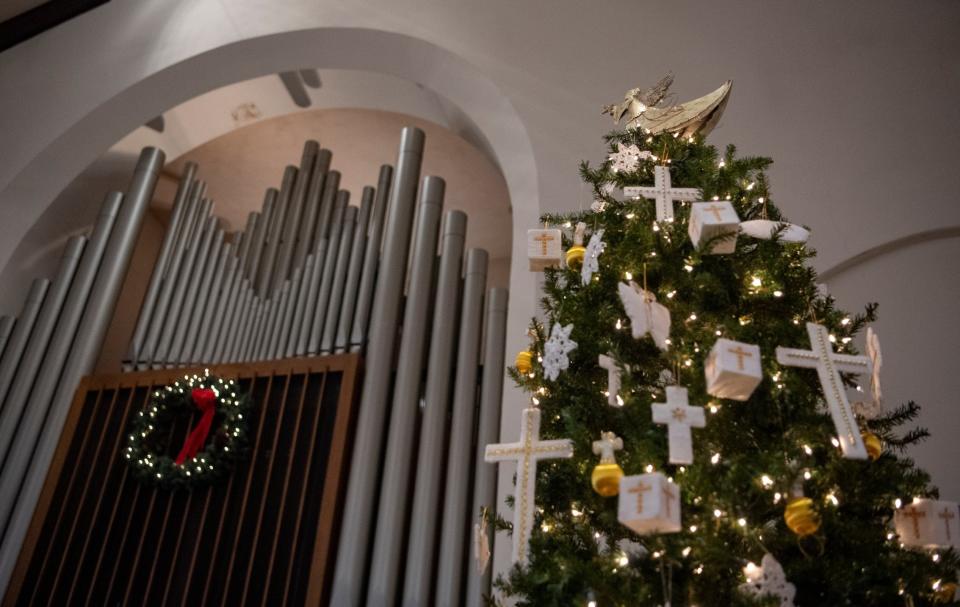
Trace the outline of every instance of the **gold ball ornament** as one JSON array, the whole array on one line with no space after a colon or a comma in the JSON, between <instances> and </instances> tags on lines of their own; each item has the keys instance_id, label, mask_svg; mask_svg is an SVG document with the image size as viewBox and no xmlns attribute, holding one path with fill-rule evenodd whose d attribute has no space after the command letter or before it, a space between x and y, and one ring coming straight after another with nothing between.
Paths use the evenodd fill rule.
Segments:
<instances>
[{"instance_id":1,"label":"gold ball ornament","mask_svg":"<svg viewBox=\"0 0 960 607\"><path fill-rule=\"evenodd\" d=\"M868 431L862 433L862 437L869 459L874 461L878 459L882 452L882 442L878 436Z\"/></svg>"},{"instance_id":2,"label":"gold ball ornament","mask_svg":"<svg viewBox=\"0 0 960 607\"><path fill-rule=\"evenodd\" d=\"M515 361L515 366L520 373L524 375L528 374L532 368L532 353L529 351L522 351L517 354Z\"/></svg>"},{"instance_id":3,"label":"gold ball ornament","mask_svg":"<svg viewBox=\"0 0 960 607\"><path fill-rule=\"evenodd\" d=\"M617 463L601 463L594 468L591 477L592 487L598 494L604 497L609 497L616 496L619 492L619 486L620 480L624 474L622 469Z\"/></svg>"},{"instance_id":4,"label":"gold ball ornament","mask_svg":"<svg viewBox=\"0 0 960 607\"><path fill-rule=\"evenodd\" d=\"M575 245L570 247L566 253L566 264L570 269L575 269L581 265L585 255L585 247L579 245Z\"/></svg>"},{"instance_id":5,"label":"gold ball ornament","mask_svg":"<svg viewBox=\"0 0 960 607\"><path fill-rule=\"evenodd\" d=\"M784 515L784 519L789 529L801 538L813 534L819 529L820 523L819 517L813 507L813 500L806 497L797 497L789 500L786 506Z\"/></svg>"},{"instance_id":6,"label":"gold ball ornament","mask_svg":"<svg viewBox=\"0 0 960 607\"><path fill-rule=\"evenodd\" d=\"M934 602L938 604L949 604L953 602L957 592L958 587L957 583L942 583L934 593Z\"/></svg>"}]
</instances>

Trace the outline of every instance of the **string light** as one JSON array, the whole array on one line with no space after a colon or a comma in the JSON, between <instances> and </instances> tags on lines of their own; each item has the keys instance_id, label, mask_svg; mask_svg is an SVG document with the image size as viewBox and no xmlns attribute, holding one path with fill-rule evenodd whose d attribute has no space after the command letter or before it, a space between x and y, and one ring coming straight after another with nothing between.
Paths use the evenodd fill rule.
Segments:
<instances>
[{"instance_id":1,"label":"string light","mask_svg":"<svg viewBox=\"0 0 960 607\"><path fill-rule=\"evenodd\" d=\"M741 527L745 527L747 523L746 519L741 517L737 520L737 524Z\"/></svg>"},{"instance_id":2,"label":"string light","mask_svg":"<svg viewBox=\"0 0 960 607\"><path fill-rule=\"evenodd\" d=\"M720 453L714 453L711 457L710 459L711 463L715 465L719 463L721 458L721 457Z\"/></svg>"},{"instance_id":3,"label":"string light","mask_svg":"<svg viewBox=\"0 0 960 607\"><path fill-rule=\"evenodd\" d=\"M760 481L762 485L766 488L772 487L773 483L773 482L772 478L767 475L768 474L763 474L761 477Z\"/></svg>"}]
</instances>

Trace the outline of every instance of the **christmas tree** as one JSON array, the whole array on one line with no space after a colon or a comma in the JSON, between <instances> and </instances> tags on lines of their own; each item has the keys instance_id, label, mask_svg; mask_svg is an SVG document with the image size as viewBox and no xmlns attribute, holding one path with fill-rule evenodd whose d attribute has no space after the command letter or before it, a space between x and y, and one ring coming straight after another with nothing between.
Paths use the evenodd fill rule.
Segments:
<instances>
[{"instance_id":1,"label":"christmas tree","mask_svg":"<svg viewBox=\"0 0 960 607\"><path fill-rule=\"evenodd\" d=\"M876 304L859 314L844 313L818 286L804 227L788 223L774 203L765 174L770 158L738 157L732 145L721 152L704 140L725 106L728 88L684 106L660 107L668 81L646 92L630 90L623 105L606 108L626 126L606 136L611 156L599 166L583 162L580 173L597 198L588 212L543 216L544 228L530 231L531 269L545 271L541 318L531 323L529 351L521 352L509 374L530 395L519 443L487 446L487 461L518 460L513 521L498 519L500 529L511 529L516 565L495 584L522 605L897 605L951 603L958 569L956 504L940 501L929 477L905 455L906 448L927 436L925 429L903 429L920 411L914 402L884 409L880 405L878 341L870 334L870 356L859 356L852 340L876 318Z\"/></svg>"}]
</instances>

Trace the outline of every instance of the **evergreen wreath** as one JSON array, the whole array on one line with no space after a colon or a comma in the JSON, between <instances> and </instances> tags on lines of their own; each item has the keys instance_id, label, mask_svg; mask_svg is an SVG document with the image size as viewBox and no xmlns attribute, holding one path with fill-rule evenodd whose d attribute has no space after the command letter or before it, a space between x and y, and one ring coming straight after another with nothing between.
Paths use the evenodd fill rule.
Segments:
<instances>
[{"instance_id":1,"label":"evergreen wreath","mask_svg":"<svg viewBox=\"0 0 960 607\"><path fill-rule=\"evenodd\" d=\"M226 380L210 375L206 370L203 376L190 375L153 393L144 409L138 412L130 423L128 442L124 456L135 477L144 482L168 488L205 486L224 475L246 451L248 430L248 414L251 408L251 400L248 394L240 392L234 380ZM199 419L193 422L191 429L177 455L171 456L169 442L178 420L195 418L199 412Z\"/></svg>"}]
</instances>

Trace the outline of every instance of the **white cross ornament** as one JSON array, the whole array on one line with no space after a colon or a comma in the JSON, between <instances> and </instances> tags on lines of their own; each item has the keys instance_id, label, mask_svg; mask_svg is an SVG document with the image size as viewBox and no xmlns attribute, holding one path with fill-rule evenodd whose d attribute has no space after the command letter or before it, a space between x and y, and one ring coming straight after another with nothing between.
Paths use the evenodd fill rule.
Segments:
<instances>
[{"instance_id":1,"label":"white cross ornament","mask_svg":"<svg viewBox=\"0 0 960 607\"><path fill-rule=\"evenodd\" d=\"M611 464L616 463L614 452L623 449L623 442L621 438L616 436L613 432L605 431L601 433L601 439L592 443L593 454L600 455L600 464Z\"/></svg>"},{"instance_id":2,"label":"white cross ornament","mask_svg":"<svg viewBox=\"0 0 960 607\"><path fill-rule=\"evenodd\" d=\"M674 201L692 201L701 200L700 191L695 188L672 188L669 166L658 165L654 167L654 186L640 186L624 187L623 192L625 197L634 199L642 197L655 199L657 221L666 222L672 222L674 218Z\"/></svg>"},{"instance_id":3,"label":"white cross ornament","mask_svg":"<svg viewBox=\"0 0 960 607\"><path fill-rule=\"evenodd\" d=\"M622 383L622 370L615 360L611 356L601 354L598 358L598 363L600 367L606 369L608 373L608 378L607 401L609 405L620 407L624 406L624 400L619 394Z\"/></svg>"},{"instance_id":4,"label":"white cross ornament","mask_svg":"<svg viewBox=\"0 0 960 607\"><path fill-rule=\"evenodd\" d=\"M868 357L837 354L832 351L827 330L824 326L809 322L805 324L813 350L804 350L780 347L776 349L777 361L781 364L795 367L816 368L825 398L838 433L838 437L844 457L851 459L867 459L868 456L852 409L848 400L839 372L844 372L861 374L871 372L872 364Z\"/></svg>"},{"instance_id":5,"label":"white cross ornament","mask_svg":"<svg viewBox=\"0 0 960 607\"><path fill-rule=\"evenodd\" d=\"M539 439L541 412L538 408L527 408L523 410L519 442L487 445L485 451L485 462L515 461L517 465L516 491L514 496L513 539L513 549L512 553L514 562L526 562L529 539L534 521L537 462L546 459L569 458L573 456L573 443L570 439L544 440Z\"/></svg>"},{"instance_id":6,"label":"white cross ornament","mask_svg":"<svg viewBox=\"0 0 960 607\"><path fill-rule=\"evenodd\" d=\"M688 392L686 388L679 386L667 386L666 391L666 403L656 403L651 406L653 422L668 425L669 457L670 463L679 464L693 464L693 458L691 427L701 428L705 426L705 419L703 407L693 406L688 405Z\"/></svg>"},{"instance_id":7,"label":"white cross ornament","mask_svg":"<svg viewBox=\"0 0 960 607\"><path fill-rule=\"evenodd\" d=\"M640 535L647 535L659 533L675 533L681 531L681 496L680 487L659 472L621 477L618 504L618 521Z\"/></svg>"}]
</instances>

